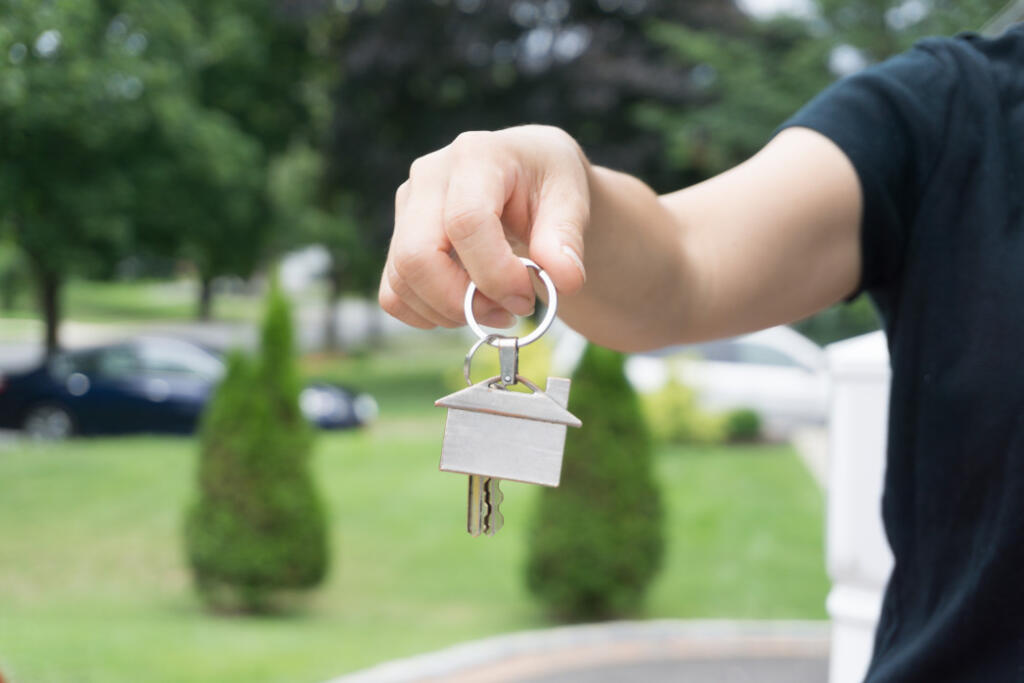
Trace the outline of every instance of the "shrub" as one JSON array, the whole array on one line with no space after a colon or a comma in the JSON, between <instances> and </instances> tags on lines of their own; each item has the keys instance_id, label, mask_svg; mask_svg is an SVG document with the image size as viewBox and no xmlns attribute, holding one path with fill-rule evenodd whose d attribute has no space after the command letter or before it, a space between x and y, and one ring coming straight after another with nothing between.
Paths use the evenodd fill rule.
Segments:
<instances>
[{"instance_id":1,"label":"shrub","mask_svg":"<svg viewBox=\"0 0 1024 683\"><path fill-rule=\"evenodd\" d=\"M287 301L275 285L268 298L259 359L253 359L237 351L229 357L227 371L204 417L200 435L199 496L186 513L186 549L197 588L207 604L215 609L260 612L273 608L286 590L312 588L325 577L327 562L326 529L323 511L308 467L313 434L298 405L300 386L294 362L290 311Z\"/></svg>"},{"instance_id":2,"label":"shrub","mask_svg":"<svg viewBox=\"0 0 1024 683\"><path fill-rule=\"evenodd\" d=\"M725 439L726 434L724 421L721 417L704 411L699 405L695 391L681 383L673 376L669 380L662 389L644 396L642 400L645 415L651 427L652 433L659 442L665 443L695 445L710 445L722 443Z\"/></svg>"},{"instance_id":3,"label":"shrub","mask_svg":"<svg viewBox=\"0 0 1024 683\"><path fill-rule=\"evenodd\" d=\"M541 490L533 522L526 574L528 587L557 618L572 621L618 617L638 611L645 591L660 565L664 548L662 506L652 473L651 442L637 398L624 374L622 354L590 345L575 374L570 409L583 421L583 429L569 429L560 488Z\"/></svg>"},{"instance_id":4,"label":"shrub","mask_svg":"<svg viewBox=\"0 0 1024 683\"><path fill-rule=\"evenodd\" d=\"M748 442L760 440L762 424L760 415L754 410L746 408L741 408L729 412L725 417L724 421L726 438L731 442Z\"/></svg>"}]
</instances>

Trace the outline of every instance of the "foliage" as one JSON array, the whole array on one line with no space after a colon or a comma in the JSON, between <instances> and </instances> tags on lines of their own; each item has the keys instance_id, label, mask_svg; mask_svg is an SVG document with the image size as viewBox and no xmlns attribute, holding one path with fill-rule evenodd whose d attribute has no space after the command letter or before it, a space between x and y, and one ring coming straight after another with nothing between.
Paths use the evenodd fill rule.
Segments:
<instances>
[{"instance_id":1,"label":"foliage","mask_svg":"<svg viewBox=\"0 0 1024 683\"><path fill-rule=\"evenodd\" d=\"M671 373L665 385L657 391L643 395L641 399L644 415L656 440L661 443L672 444L707 445L724 443L727 435L725 422L721 416L712 414L704 410L699 404L696 392L682 383Z\"/></svg>"},{"instance_id":2,"label":"foliage","mask_svg":"<svg viewBox=\"0 0 1024 683\"><path fill-rule=\"evenodd\" d=\"M8 313L16 306L22 291L27 283L28 277L25 266L21 260L15 246L3 237L2 229L0 231L0 311Z\"/></svg>"},{"instance_id":3,"label":"foliage","mask_svg":"<svg viewBox=\"0 0 1024 683\"><path fill-rule=\"evenodd\" d=\"M653 23L649 29L650 40L669 49L670 58L676 63L692 65L693 80L702 97L702 106L683 108L655 100L639 105L636 110L637 121L642 125L662 132L666 141L666 153L674 167L688 169L688 180L695 182L721 172L747 159L766 142L775 127L828 84L827 46L823 41L811 39L804 25L793 20L779 20L756 26L742 36L731 36L713 31L702 31L663 21Z\"/></svg>"},{"instance_id":4,"label":"foliage","mask_svg":"<svg viewBox=\"0 0 1024 683\"><path fill-rule=\"evenodd\" d=\"M309 469L311 431L298 406L300 385L294 361L290 311L285 297L275 285L269 296L258 362L236 352L229 360L227 374L217 391L202 425L198 499L188 511L185 537L189 560L200 595L214 608L261 612L271 608L283 590L312 588L323 580L327 569L326 521Z\"/></svg>"},{"instance_id":5,"label":"foliage","mask_svg":"<svg viewBox=\"0 0 1024 683\"><path fill-rule=\"evenodd\" d=\"M756 441L761 437L762 421L760 415L754 410L747 408L740 408L728 412L724 418L724 431L728 442L749 442Z\"/></svg>"},{"instance_id":6,"label":"foliage","mask_svg":"<svg viewBox=\"0 0 1024 683\"><path fill-rule=\"evenodd\" d=\"M476 3L423 2L419 0L389 0L351 5L336 17L332 48L343 74L332 94L335 107L329 133L331 147L329 177L331 187L351 193L355 215L376 258L382 258L391 231L394 190L406 177L413 158L444 146L464 130L497 129L531 122L560 126L579 139L593 162L638 174L660 191L675 189L685 183L687 171L666 163L662 133L635 122L632 109L651 99L676 108L700 107L706 98L694 84L690 64L669 61L666 48L649 40L645 27L655 18L699 29L714 29L732 35L743 35L750 23L731 1L697 0L690 2L606 3L500 0Z\"/></svg>"},{"instance_id":7,"label":"foliage","mask_svg":"<svg viewBox=\"0 0 1024 683\"><path fill-rule=\"evenodd\" d=\"M210 279L221 274L247 275L266 253L269 229L266 190L266 163L292 139L306 134L307 120L303 74L310 56L303 19L280 12L276 2L250 0L210 3L188 0L157 4L134 0L62 0L46 3L0 0L0 115L0 220L9 224L19 250L30 266L46 318L48 348L56 348L62 286L69 274L108 278L125 256L184 257L194 262L204 284L205 307Z\"/></svg>"},{"instance_id":8,"label":"foliage","mask_svg":"<svg viewBox=\"0 0 1024 683\"><path fill-rule=\"evenodd\" d=\"M976 31L1008 4L1003 0L931 0L927 2L908 2L901 0L816 0L822 26L832 38L834 44L845 44L860 50L870 62L879 61L907 49L916 40L929 35L949 35L963 31Z\"/></svg>"},{"instance_id":9,"label":"foliage","mask_svg":"<svg viewBox=\"0 0 1024 683\"><path fill-rule=\"evenodd\" d=\"M351 199L344 193L327 193L323 188L324 159L309 143L295 143L275 159L270 168L269 191L280 249L299 245L316 244L324 247L330 259L326 275L328 287L325 315L325 347L333 350L337 345L337 329L336 306L343 291L357 288L360 283L375 282L379 274L378 263L368 255L364 236L357 231Z\"/></svg>"},{"instance_id":10,"label":"foliage","mask_svg":"<svg viewBox=\"0 0 1024 683\"><path fill-rule=\"evenodd\" d=\"M880 328L880 322L876 309L868 296L862 294L852 302L833 306L815 315L794 324L794 328L820 345L824 345L847 338L871 332Z\"/></svg>"},{"instance_id":11,"label":"foliage","mask_svg":"<svg viewBox=\"0 0 1024 683\"><path fill-rule=\"evenodd\" d=\"M652 469L652 446L636 396L624 375L622 354L591 345L586 351L574 377L570 409L583 421L583 429L568 431L560 488L542 490L532 526L530 552L526 570L528 587L557 618L568 620L589 620L629 615L638 611L647 588L660 567L664 549L663 507Z\"/></svg>"}]
</instances>

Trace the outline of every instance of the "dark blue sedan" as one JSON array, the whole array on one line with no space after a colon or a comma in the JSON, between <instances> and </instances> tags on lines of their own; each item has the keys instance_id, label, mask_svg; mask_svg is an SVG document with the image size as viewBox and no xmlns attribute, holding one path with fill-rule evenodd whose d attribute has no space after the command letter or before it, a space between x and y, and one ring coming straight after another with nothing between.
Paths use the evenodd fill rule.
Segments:
<instances>
[{"instance_id":1,"label":"dark blue sedan","mask_svg":"<svg viewBox=\"0 0 1024 683\"><path fill-rule=\"evenodd\" d=\"M214 352L184 340L169 338L146 337L111 345L58 353L38 367L23 373L0 376L0 428L21 429L30 436L49 439L65 438L74 434L189 433L195 430L202 412L225 369L222 358ZM310 384L303 389L300 398L301 409L311 423L326 430L361 426L376 417L377 405L372 397L329 384Z\"/></svg>"}]
</instances>

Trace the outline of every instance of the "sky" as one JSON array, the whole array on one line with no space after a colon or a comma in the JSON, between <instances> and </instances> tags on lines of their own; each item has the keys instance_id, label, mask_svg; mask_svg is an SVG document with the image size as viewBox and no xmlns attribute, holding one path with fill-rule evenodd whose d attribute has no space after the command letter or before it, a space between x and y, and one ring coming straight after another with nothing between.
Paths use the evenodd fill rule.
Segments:
<instances>
[{"instance_id":1,"label":"sky","mask_svg":"<svg viewBox=\"0 0 1024 683\"><path fill-rule=\"evenodd\" d=\"M806 16L810 15L812 4L809 0L738 0L737 4L745 11L759 17L766 17L783 12Z\"/></svg>"}]
</instances>

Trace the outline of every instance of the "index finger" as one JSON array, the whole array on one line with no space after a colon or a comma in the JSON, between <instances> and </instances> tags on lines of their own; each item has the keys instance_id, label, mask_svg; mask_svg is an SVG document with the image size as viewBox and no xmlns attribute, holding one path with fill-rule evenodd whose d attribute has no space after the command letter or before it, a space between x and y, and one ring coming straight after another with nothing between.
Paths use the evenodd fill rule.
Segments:
<instances>
[{"instance_id":1,"label":"index finger","mask_svg":"<svg viewBox=\"0 0 1024 683\"><path fill-rule=\"evenodd\" d=\"M478 158L457 164L449 180L443 211L444 231L472 280L481 292L511 312L520 315L527 315L533 311L534 292L526 269L514 253L506 237L502 219L504 208L515 189L515 174L509 171L507 163L494 163Z\"/></svg>"}]
</instances>

